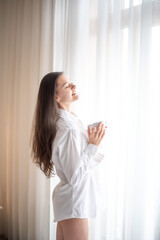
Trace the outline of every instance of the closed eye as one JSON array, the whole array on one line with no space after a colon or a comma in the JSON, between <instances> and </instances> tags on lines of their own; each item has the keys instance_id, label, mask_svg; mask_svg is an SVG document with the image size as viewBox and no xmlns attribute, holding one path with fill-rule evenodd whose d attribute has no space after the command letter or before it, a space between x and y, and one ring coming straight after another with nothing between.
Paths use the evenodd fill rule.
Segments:
<instances>
[{"instance_id":1,"label":"closed eye","mask_svg":"<svg viewBox=\"0 0 160 240\"><path fill-rule=\"evenodd\" d=\"M72 81L66 88L67 88L71 85L73 85Z\"/></svg>"}]
</instances>

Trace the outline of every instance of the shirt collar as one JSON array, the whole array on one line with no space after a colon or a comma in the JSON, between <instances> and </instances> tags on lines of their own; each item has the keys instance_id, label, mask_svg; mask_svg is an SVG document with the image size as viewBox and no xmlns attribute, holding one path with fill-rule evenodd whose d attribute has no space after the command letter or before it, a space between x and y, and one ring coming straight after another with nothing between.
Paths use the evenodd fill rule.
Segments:
<instances>
[{"instance_id":1,"label":"shirt collar","mask_svg":"<svg viewBox=\"0 0 160 240\"><path fill-rule=\"evenodd\" d=\"M71 112L68 111L60 108L58 108L58 116L66 118L73 121L78 121L79 120L75 113Z\"/></svg>"}]
</instances>

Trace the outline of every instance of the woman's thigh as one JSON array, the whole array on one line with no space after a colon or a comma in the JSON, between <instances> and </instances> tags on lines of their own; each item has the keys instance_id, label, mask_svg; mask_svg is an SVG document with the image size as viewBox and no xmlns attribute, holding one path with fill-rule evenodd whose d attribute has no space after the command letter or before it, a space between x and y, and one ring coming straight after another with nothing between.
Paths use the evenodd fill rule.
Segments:
<instances>
[{"instance_id":1,"label":"woman's thigh","mask_svg":"<svg viewBox=\"0 0 160 240\"><path fill-rule=\"evenodd\" d=\"M60 224L62 228L64 239L65 240L89 240L89 228L88 219L86 218L70 218L72 219L68 219L60 221Z\"/></svg>"},{"instance_id":2,"label":"woman's thigh","mask_svg":"<svg viewBox=\"0 0 160 240\"><path fill-rule=\"evenodd\" d=\"M60 223L61 222L57 222L56 236L56 240L64 240L63 232L62 227Z\"/></svg>"}]
</instances>

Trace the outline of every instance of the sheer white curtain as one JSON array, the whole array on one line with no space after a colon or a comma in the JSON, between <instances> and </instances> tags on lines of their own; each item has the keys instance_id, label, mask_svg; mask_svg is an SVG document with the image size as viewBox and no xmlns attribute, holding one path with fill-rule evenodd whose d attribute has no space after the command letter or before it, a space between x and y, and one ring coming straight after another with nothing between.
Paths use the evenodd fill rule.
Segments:
<instances>
[{"instance_id":1,"label":"sheer white curtain","mask_svg":"<svg viewBox=\"0 0 160 240\"><path fill-rule=\"evenodd\" d=\"M59 180L55 177L50 181L31 163L29 143L31 125L39 83L43 75L50 71L65 71L76 84L80 98L78 102L73 104L73 109L86 124L105 119L108 127L103 145L106 156L100 169L101 179L101 184L104 190L106 209L96 220L90 219L90 240L160 240L160 205L160 179L159 175L160 163L160 74L159 66L160 46L160 1L147 1L85 0L42 0L4 1L0 0L0 70L1 74L0 101L0 117L1 123L0 134L0 206L4 206L0 211L0 233L4 234L14 240L23 239L55 239L56 225L53 221L51 198L52 190Z\"/></svg>"},{"instance_id":2,"label":"sheer white curtain","mask_svg":"<svg viewBox=\"0 0 160 240\"><path fill-rule=\"evenodd\" d=\"M90 220L90 240L97 240L101 239L118 240L156 240L160 239L160 210L159 206L160 194L160 179L159 175L160 163L160 78L159 62L160 50L159 44L160 40L160 1L142 0L133 1L99 0L61 1L57 0L55 5L54 46L54 68L58 70L65 70L69 75L72 81L76 82L78 91L80 96L79 102L74 105L74 110L88 123L102 120L106 120L108 127L104 143L104 149L106 157L101 174L103 179L102 184L105 190L106 210L95 220Z\"/></svg>"}]
</instances>

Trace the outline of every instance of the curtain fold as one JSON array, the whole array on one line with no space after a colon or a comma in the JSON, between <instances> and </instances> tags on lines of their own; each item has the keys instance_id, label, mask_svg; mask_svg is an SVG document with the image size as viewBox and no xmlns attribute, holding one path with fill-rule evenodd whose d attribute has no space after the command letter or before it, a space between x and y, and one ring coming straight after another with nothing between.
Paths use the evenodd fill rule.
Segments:
<instances>
[{"instance_id":1,"label":"curtain fold","mask_svg":"<svg viewBox=\"0 0 160 240\"><path fill-rule=\"evenodd\" d=\"M160 162L160 157L158 147L160 140L160 129L158 122L160 113L159 109L159 72L157 64L159 51L159 44L155 45L156 38L159 38L160 14L159 7L160 1L111 1L98 0L86 1L83 0L79 1L56 1L55 8L56 9L54 34L55 38L54 43L54 66L59 69L63 69L68 72L71 79L77 81L77 90L80 96L79 102L72 108L88 123L104 120L106 120L108 126L103 146L106 157L101 171L102 179L101 183L105 191L106 210L95 220L90 220L90 239L127 239L144 240L148 239L158 240L159 236L158 228L159 224L156 213L158 210L156 203L160 194L159 179L157 172ZM62 14L64 16L69 15L69 19L66 19L65 25L61 25L61 31L59 30L58 15L60 19ZM62 38L69 40L67 45L62 41L58 40ZM63 33L67 33L67 36L63 38ZM56 57L61 55L61 59ZM68 54L64 54L67 50Z\"/></svg>"},{"instance_id":2,"label":"curtain fold","mask_svg":"<svg viewBox=\"0 0 160 240\"><path fill-rule=\"evenodd\" d=\"M30 154L30 140L32 121L40 80L45 74L53 70L53 28L54 24L53 20L54 6L54 1L39 1L35 0L25 1L9 1L0 1L1 45L1 86L0 90L1 102L1 161L0 174L2 181L0 181L1 192L0 199L0 204L3 208L0 213L1 217L0 221L1 233L6 235L10 239L49 239L50 213L50 182L32 162Z\"/></svg>"},{"instance_id":3,"label":"curtain fold","mask_svg":"<svg viewBox=\"0 0 160 240\"><path fill-rule=\"evenodd\" d=\"M0 206L4 207L0 211L0 234L5 234L10 239L39 239L56 239L56 225L53 221L52 202L52 192L59 180L58 177L48 180L43 174L32 162L30 155L30 137L32 122L40 80L47 73L51 71L64 71L77 86L77 91L80 97L78 101L73 104L73 111L87 124L103 120L107 122L108 126L102 148L106 156L100 168L94 169L95 177L98 172L101 176L100 184L104 191L104 199L107 207L97 218L89 220L91 240L160 240L160 215L159 217L160 181L159 173L160 165L160 79L159 61L160 51L160 0L153 0L127 0L121 1L111 0L107 1L101 0L39 0L28 0L4 1L0 0L0 70L1 76L0 85L0 119L1 123L0 134Z\"/></svg>"}]
</instances>

